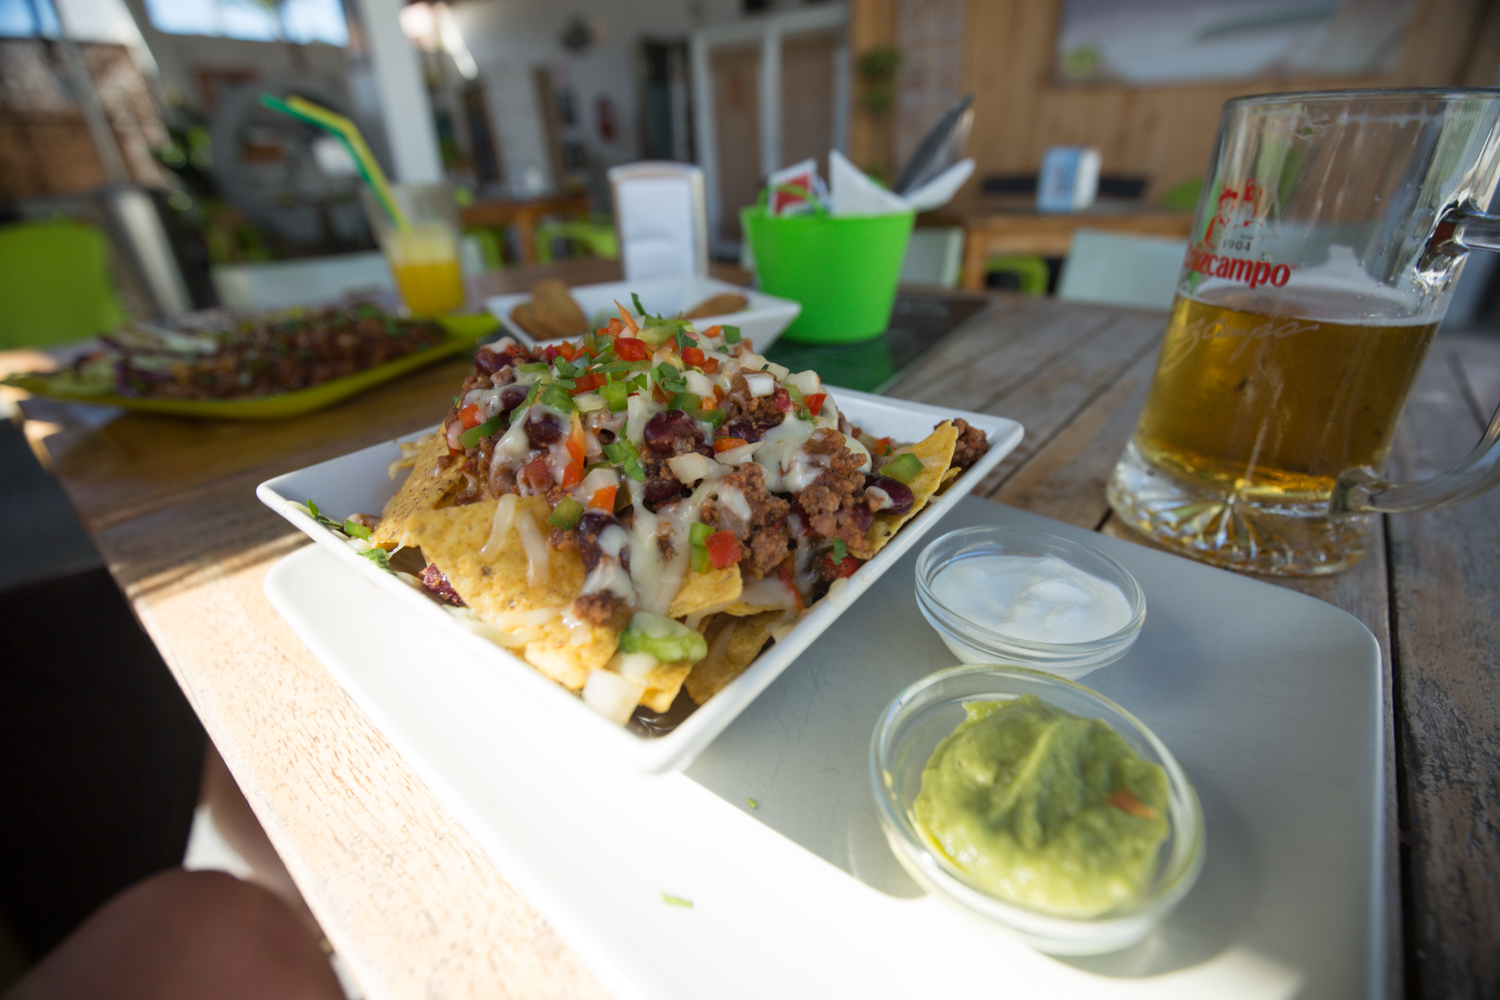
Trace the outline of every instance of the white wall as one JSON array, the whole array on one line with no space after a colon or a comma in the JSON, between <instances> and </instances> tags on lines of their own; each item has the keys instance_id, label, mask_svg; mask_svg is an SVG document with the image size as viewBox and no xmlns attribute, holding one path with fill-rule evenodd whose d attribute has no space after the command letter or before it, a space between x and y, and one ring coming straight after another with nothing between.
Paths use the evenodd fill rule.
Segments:
<instances>
[{"instance_id":1,"label":"white wall","mask_svg":"<svg viewBox=\"0 0 1500 1000\"><path fill-rule=\"evenodd\" d=\"M532 71L543 64L551 69L555 89L570 88L575 96L579 126L575 133L585 145L591 162L603 167L640 159L635 59L637 42L643 37L685 40L692 28L739 19L741 0L589 0L470 0L453 4L454 17L480 70L509 182L515 183L530 165L551 183L545 136L535 94ZM577 15L602 30L602 38L584 53L573 54L558 41L569 21ZM615 105L615 139L607 143L598 136L597 98L607 95Z\"/></svg>"}]
</instances>

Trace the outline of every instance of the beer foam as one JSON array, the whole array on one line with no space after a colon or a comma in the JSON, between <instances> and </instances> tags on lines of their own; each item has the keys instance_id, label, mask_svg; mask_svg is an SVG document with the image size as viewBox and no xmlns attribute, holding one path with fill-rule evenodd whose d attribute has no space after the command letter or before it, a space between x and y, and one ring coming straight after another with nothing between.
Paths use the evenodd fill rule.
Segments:
<instances>
[{"instance_id":1,"label":"beer foam","mask_svg":"<svg viewBox=\"0 0 1500 1000\"><path fill-rule=\"evenodd\" d=\"M1191 296L1204 304L1223 305L1274 315L1287 315L1332 322L1356 322L1374 325L1408 325L1438 322L1446 306L1446 285L1436 290L1406 272L1400 285L1392 286L1375 279L1363 266L1352 246L1331 244L1325 263L1294 266L1283 287L1247 291L1242 283L1216 278L1205 279Z\"/></svg>"}]
</instances>

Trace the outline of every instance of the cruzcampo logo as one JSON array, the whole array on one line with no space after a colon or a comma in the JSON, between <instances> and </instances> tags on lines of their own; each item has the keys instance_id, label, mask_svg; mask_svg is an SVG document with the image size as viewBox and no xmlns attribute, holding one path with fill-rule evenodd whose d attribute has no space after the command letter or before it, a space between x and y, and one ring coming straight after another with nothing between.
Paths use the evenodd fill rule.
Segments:
<instances>
[{"instance_id":1,"label":"cruzcampo logo","mask_svg":"<svg viewBox=\"0 0 1500 1000\"><path fill-rule=\"evenodd\" d=\"M1265 189L1251 177L1239 188L1225 186L1220 189L1213 214L1200 241L1189 247L1183 266L1195 275L1244 283L1253 288L1268 284L1278 288L1284 286L1290 278L1290 266L1238 254L1253 250L1253 228L1262 220L1265 209L1269 207Z\"/></svg>"}]
</instances>

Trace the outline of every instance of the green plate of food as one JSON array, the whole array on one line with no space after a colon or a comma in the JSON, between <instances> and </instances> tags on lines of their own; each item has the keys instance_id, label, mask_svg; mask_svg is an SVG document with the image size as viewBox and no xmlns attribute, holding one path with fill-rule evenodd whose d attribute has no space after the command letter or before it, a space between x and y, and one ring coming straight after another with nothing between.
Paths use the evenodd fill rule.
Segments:
<instances>
[{"instance_id":1,"label":"green plate of food","mask_svg":"<svg viewBox=\"0 0 1500 1000\"><path fill-rule=\"evenodd\" d=\"M344 308L297 309L253 317L235 316L219 311L195 314L168 325L132 324L103 337L56 372L19 374L0 381L41 397L171 415L246 420L284 419L316 411L473 347L476 340L495 329L498 321L488 314L417 319L397 317L367 303Z\"/></svg>"}]
</instances>

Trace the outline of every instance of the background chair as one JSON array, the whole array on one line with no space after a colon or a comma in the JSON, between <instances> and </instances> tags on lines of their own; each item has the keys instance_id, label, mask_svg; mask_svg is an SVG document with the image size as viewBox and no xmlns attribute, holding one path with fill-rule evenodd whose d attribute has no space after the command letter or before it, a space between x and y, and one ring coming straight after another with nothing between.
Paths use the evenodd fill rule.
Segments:
<instances>
[{"instance_id":1,"label":"background chair","mask_svg":"<svg viewBox=\"0 0 1500 1000\"><path fill-rule=\"evenodd\" d=\"M964 231L961 226L947 227L920 227L913 230L910 237L899 280L903 284L935 285L947 288L957 287L962 264L964 240Z\"/></svg>"},{"instance_id":2,"label":"background chair","mask_svg":"<svg viewBox=\"0 0 1500 1000\"><path fill-rule=\"evenodd\" d=\"M1126 234L1079 228L1075 232L1058 282L1057 298L1068 301L1148 309L1167 309L1171 306L1187 246L1186 241L1150 236Z\"/></svg>"},{"instance_id":3,"label":"background chair","mask_svg":"<svg viewBox=\"0 0 1500 1000\"><path fill-rule=\"evenodd\" d=\"M993 274L1007 274L1013 276L1016 282L1016 290L1031 297L1045 297L1048 291L1050 276L1050 270L1047 262L1043 257L1032 255L1001 255L988 258L985 269L987 276Z\"/></svg>"},{"instance_id":4,"label":"background chair","mask_svg":"<svg viewBox=\"0 0 1500 1000\"><path fill-rule=\"evenodd\" d=\"M625 278L631 280L692 273L707 274L709 261L705 185L701 168L676 162L647 161L610 168L608 175L612 188L616 227Z\"/></svg>"},{"instance_id":5,"label":"background chair","mask_svg":"<svg viewBox=\"0 0 1500 1000\"><path fill-rule=\"evenodd\" d=\"M109 245L105 236L93 227L69 221L21 223L0 227L0 349L44 346L83 339L116 327L127 318L118 301L110 278Z\"/></svg>"}]
</instances>

